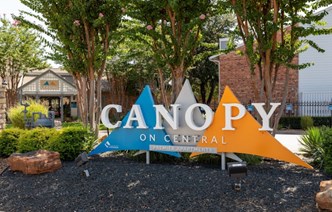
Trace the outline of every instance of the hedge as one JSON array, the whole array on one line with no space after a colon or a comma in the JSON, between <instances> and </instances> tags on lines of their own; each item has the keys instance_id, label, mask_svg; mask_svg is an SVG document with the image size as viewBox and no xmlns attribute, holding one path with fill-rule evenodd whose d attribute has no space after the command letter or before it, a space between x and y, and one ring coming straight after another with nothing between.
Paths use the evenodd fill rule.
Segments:
<instances>
[{"instance_id":1,"label":"hedge","mask_svg":"<svg viewBox=\"0 0 332 212\"><path fill-rule=\"evenodd\" d=\"M91 151L93 143L95 139L92 133L88 131L88 129L81 127L65 127L67 128L63 128L59 131L59 135L56 137L51 138L48 144L47 148L50 150L55 151L60 153L60 155L61 159L66 160L74 160L79 154L83 152L87 152Z\"/></svg>"},{"instance_id":2,"label":"hedge","mask_svg":"<svg viewBox=\"0 0 332 212\"><path fill-rule=\"evenodd\" d=\"M5 129L1 132L0 137L0 156L5 157L6 157L12 154L13 153L17 152L17 148L18 142L19 139L21 134L24 133L24 130L17 128L11 128L9 129Z\"/></svg>"},{"instance_id":3,"label":"hedge","mask_svg":"<svg viewBox=\"0 0 332 212\"><path fill-rule=\"evenodd\" d=\"M301 126L301 117L282 117L280 120L279 124L280 128L295 129L302 129ZM331 118L332 117L312 117L314 126L318 127L323 126L330 126Z\"/></svg>"},{"instance_id":4,"label":"hedge","mask_svg":"<svg viewBox=\"0 0 332 212\"><path fill-rule=\"evenodd\" d=\"M50 139L54 137L57 137L58 132L56 129L52 128L53 129L47 128L36 128L29 130L25 130L21 135L18 142L17 151L23 153L33 151L41 149L47 149L47 146Z\"/></svg>"},{"instance_id":5,"label":"hedge","mask_svg":"<svg viewBox=\"0 0 332 212\"><path fill-rule=\"evenodd\" d=\"M86 129L81 127L68 127L61 130L52 129L48 128L36 128L29 130L25 130L17 128L7 129L3 130L0 134L0 156L6 157L13 153L18 152L22 153L42 149L48 150L55 151L59 152L61 159L66 160L74 160L80 153L84 151L88 152L92 149L92 145L95 139L92 133Z\"/></svg>"}]
</instances>

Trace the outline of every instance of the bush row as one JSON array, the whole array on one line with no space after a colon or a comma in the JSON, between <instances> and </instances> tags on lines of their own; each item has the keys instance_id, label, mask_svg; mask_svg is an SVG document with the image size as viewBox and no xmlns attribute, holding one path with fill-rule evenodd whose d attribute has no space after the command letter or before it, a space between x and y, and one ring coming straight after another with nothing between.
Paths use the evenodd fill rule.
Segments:
<instances>
[{"instance_id":1,"label":"bush row","mask_svg":"<svg viewBox=\"0 0 332 212\"><path fill-rule=\"evenodd\" d=\"M64 122L62 123L62 127L72 127L74 126L79 127L83 127L83 123L81 122L76 121L74 122ZM105 130L107 129L103 124L99 124L99 130Z\"/></svg>"},{"instance_id":2,"label":"bush row","mask_svg":"<svg viewBox=\"0 0 332 212\"><path fill-rule=\"evenodd\" d=\"M315 127L312 127L307 130L305 135L301 137L300 141L302 145L303 146L301 150L305 155L305 156L309 157L313 159L313 161L312 165L317 166L319 167L317 168L323 168L326 173L331 174L332 174L332 128L324 127L319 128Z\"/></svg>"},{"instance_id":3,"label":"bush row","mask_svg":"<svg viewBox=\"0 0 332 212\"><path fill-rule=\"evenodd\" d=\"M89 152L92 148L94 138L92 134L82 127L75 126L73 127L66 127L59 131L47 128L36 128L28 131L16 128L5 129L0 134L0 156L6 157L13 153L17 152L21 153L43 149L59 152L62 160L73 160L83 151ZM189 158L190 153L183 153L182 158L178 159L171 156L155 152L151 152L151 160L159 162L193 162L216 165L220 163L220 156L211 154L203 154L193 159ZM249 164L256 164L261 162L261 157L252 155L240 154L238 156ZM132 157L135 155L136 151L123 151L129 153L127 156ZM139 160L145 160L145 155L134 157Z\"/></svg>"},{"instance_id":4,"label":"bush row","mask_svg":"<svg viewBox=\"0 0 332 212\"><path fill-rule=\"evenodd\" d=\"M24 130L16 128L12 128L3 130L0 134L0 156L8 156L13 153L17 152L21 153L43 149L59 152L62 160L74 160L80 153L84 151L89 152L92 148L94 138L93 134L86 129L82 127L68 127L60 130L51 129L47 128L35 128L31 130Z\"/></svg>"},{"instance_id":5,"label":"bush row","mask_svg":"<svg viewBox=\"0 0 332 212\"><path fill-rule=\"evenodd\" d=\"M301 118L304 119L301 117L282 117L279 122L280 128L297 129L303 129L301 125ZM320 126L330 126L331 121L331 117L311 117L313 121L313 126L319 127Z\"/></svg>"}]
</instances>

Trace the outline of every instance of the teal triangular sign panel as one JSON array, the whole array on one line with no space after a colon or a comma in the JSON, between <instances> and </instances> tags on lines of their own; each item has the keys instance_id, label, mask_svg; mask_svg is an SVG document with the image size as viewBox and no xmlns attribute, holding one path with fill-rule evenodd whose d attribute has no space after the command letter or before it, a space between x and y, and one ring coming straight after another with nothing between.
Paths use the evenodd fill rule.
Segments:
<instances>
[{"instance_id":1,"label":"teal triangular sign panel","mask_svg":"<svg viewBox=\"0 0 332 212\"><path fill-rule=\"evenodd\" d=\"M49 86L49 82L47 80L44 84L44 86Z\"/></svg>"},{"instance_id":2,"label":"teal triangular sign panel","mask_svg":"<svg viewBox=\"0 0 332 212\"><path fill-rule=\"evenodd\" d=\"M165 130L156 130L152 128L155 126L156 121L156 117L154 105L154 101L151 92L150 87L146 86L139 97L136 101L135 105L139 105L141 109L145 122L149 129L136 129L137 123L135 120L133 123L133 128L130 129L122 127L125 126L129 116L129 111L122 121L121 126L118 128L114 129L111 133L105 140L89 153L89 156L110 151L127 150L144 150L149 151L149 144L158 145L165 145L170 146L173 144L170 142L166 142L167 135ZM182 156L177 152L160 152L162 153L171 155L177 157Z\"/></svg>"}]
</instances>

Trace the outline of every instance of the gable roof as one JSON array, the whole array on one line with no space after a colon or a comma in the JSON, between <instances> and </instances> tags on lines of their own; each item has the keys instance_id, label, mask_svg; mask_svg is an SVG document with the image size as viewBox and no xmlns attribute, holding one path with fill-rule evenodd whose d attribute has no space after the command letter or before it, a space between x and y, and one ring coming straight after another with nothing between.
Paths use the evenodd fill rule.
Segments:
<instances>
[{"instance_id":1,"label":"gable roof","mask_svg":"<svg viewBox=\"0 0 332 212\"><path fill-rule=\"evenodd\" d=\"M55 76L66 83L71 86L75 89L76 89L76 86L72 83L67 80L56 73L50 69L48 69L48 70L42 73L38 76L37 76L26 83L20 86L18 89L23 89L44 76L50 73L51 74Z\"/></svg>"}]
</instances>

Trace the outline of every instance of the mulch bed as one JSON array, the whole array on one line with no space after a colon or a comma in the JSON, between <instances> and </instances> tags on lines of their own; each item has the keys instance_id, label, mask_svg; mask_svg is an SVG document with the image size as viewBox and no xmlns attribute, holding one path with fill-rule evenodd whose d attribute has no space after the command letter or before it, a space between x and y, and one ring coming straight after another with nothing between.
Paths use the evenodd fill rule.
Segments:
<instances>
[{"instance_id":1,"label":"mulch bed","mask_svg":"<svg viewBox=\"0 0 332 212\"><path fill-rule=\"evenodd\" d=\"M17 172L13 172L9 169L0 175L0 211L317 211L314 198L319 189L320 180L331 179L318 170L311 170L285 163L276 161L264 161L261 165L248 166L248 176L242 180L242 187L240 191L235 191L232 187L235 180L229 177L226 171L220 171L220 166L208 166L189 164L161 164L153 163L149 165L122 157L93 158L86 167L90 173L90 177L86 177L83 173L83 168L77 168L74 162L64 162L62 168L56 172L38 175L27 175Z\"/></svg>"},{"instance_id":2,"label":"mulch bed","mask_svg":"<svg viewBox=\"0 0 332 212\"><path fill-rule=\"evenodd\" d=\"M6 170L8 166L7 163L7 159L5 158L0 158L0 174L1 174Z\"/></svg>"}]
</instances>

